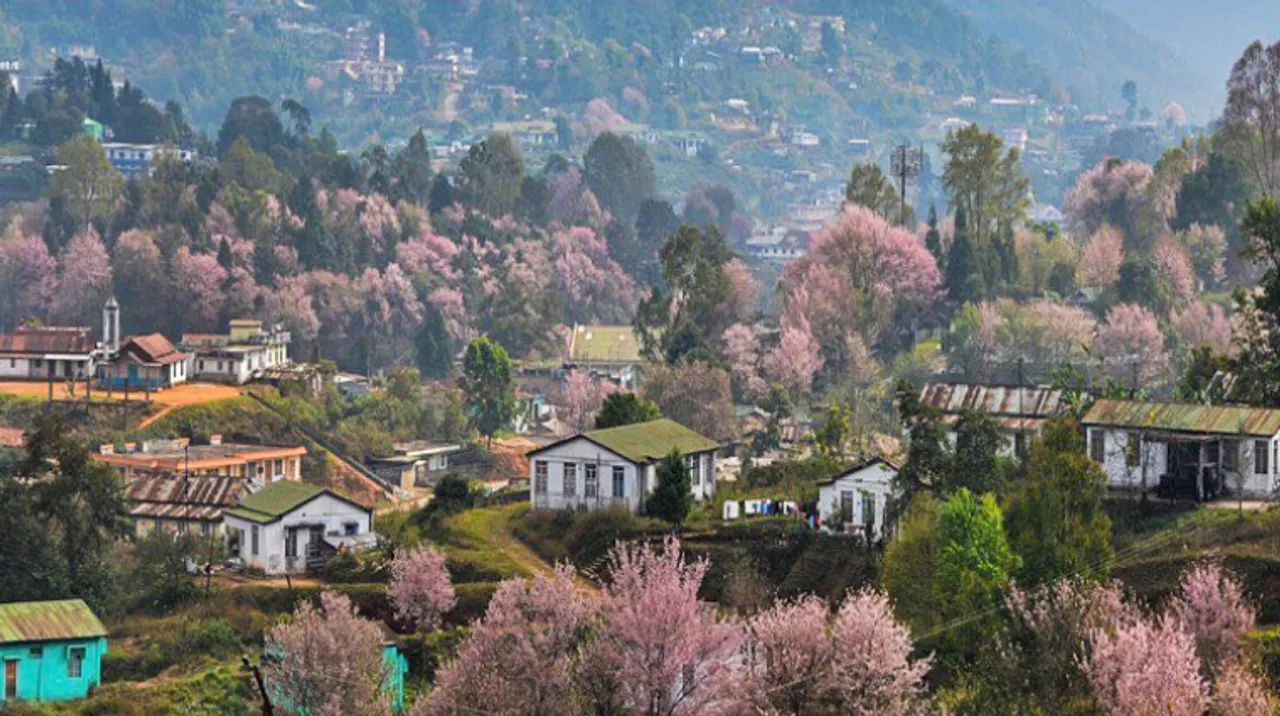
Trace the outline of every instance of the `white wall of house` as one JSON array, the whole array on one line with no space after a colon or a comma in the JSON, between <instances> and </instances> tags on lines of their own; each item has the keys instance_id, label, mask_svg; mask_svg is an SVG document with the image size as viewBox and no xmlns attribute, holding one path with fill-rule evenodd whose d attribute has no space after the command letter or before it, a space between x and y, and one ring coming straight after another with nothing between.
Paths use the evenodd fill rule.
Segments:
<instances>
[{"instance_id":1,"label":"white wall of house","mask_svg":"<svg viewBox=\"0 0 1280 716\"><path fill-rule=\"evenodd\" d=\"M1147 490L1158 486L1160 476L1168 470L1168 442L1154 439L1142 440L1140 432L1123 429L1094 427L1087 430L1088 455L1101 464L1112 488L1140 489L1143 485L1144 464ZM1280 435L1268 439L1224 437L1222 445L1222 462L1226 489L1232 492L1239 491L1248 497L1269 497L1276 487L1277 459L1280 455ZM1132 454L1129 447L1130 440L1141 440L1140 450ZM1230 455L1234 451L1235 457L1236 470L1228 469L1233 461ZM1261 449L1266 455L1260 458L1255 454Z\"/></svg>"},{"instance_id":2,"label":"white wall of house","mask_svg":"<svg viewBox=\"0 0 1280 716\"><path fill-rule=\"evenodd\" d=\"M31 369L29 360L25 358L10 357L8 358L0 358L0 377L7 378L29 378Z\"/></svg>"},{"instance_id":3,"label":"white wall of house","mask_svg":"<svg viewBox=\"0 0 1280 716\"><path fill-rule=\"evenodd\" d=\"M874 539L882 539L884 532L884 521L896 471L883 463L878 462L829 483L819 487L819 513L828 526L843 524L845 533L859 533L870 522Z\"/></svg>"},{"instance_id":4,"label":"white wall of house","mask_svg":"<svg viewBox=\"0 0 1280 716\"><path fill-rule=\"evenodd\" d=\"M224 530L229 536L233 530L239 531L237 555L249 566L263 570L266 574L279 574L304 571L311 536L310 527L322 527L325 535L362 534L372 531L372 515L368 510L323 493L280 519L264 525L245 520L230 514L224 515ZM286 555L286 540L291 529L296 533L296 558L290 560ZM255 529L257 534L256 553L254 541Z\"/></svg>"},{"instance_id":5,"label":"white wall of house","mask_svg":"<svg viewBox=\"0 0 1280 716\"><path fill-rule=\"evenodd\" d=\"M530 462L531 498L534 509L561 509L566 508L605 509L617 506L636 512L642 508L642 495L648 495L656 486L656 470L653 464L636 464L583 438L576 438L534 456ZM714 453L707 452L690 456L691 488L696 501L711 499L715 492ZM596 476L594 494L589 490L588 477L593 468Z\"/></svg>"}]
</instances>

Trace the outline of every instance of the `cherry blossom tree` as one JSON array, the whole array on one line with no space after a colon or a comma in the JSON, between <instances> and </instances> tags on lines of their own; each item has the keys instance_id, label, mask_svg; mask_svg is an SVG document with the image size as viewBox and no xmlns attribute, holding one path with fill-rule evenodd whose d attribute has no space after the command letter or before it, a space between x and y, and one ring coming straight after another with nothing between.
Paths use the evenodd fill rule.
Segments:
<instances>
[{"instance_id":1,"label":"cherry blossom tree","mask_svg":"<svg viewBox=\"0 0 1280 716\"><path fill-rule=\"evenodd\" d=\"M755 315L759 296L759 288L746 264L740 258L734 258L724 265L725 274L730 284L735 314L740 321L748 321Z\"/></svg>"},{"instance_id":2,"label":"cherry blossom tree","mask_svg":"<svg viewBox=\"0 0 1280 716\"><path fill-rule=\"evenodd\" d=\"M875 714L903 716L917 712L924 704L924 680L931 662L928 658L911 661L913 641L909 627L895 620L888 596L876 590L864 589L848 595L836 616L832 630L834 645L835 689L843 713L864 716Z\"/></svg>"},{"instance_id":3,"label":"cherry blossom tree","mask_svg":"<svg viewBox=\"0 0 1280 716\"><path fill-rule=\"evenodd\" d=\"M747 628L750 659L741 685L737 690L742 696L741 711L772 714L806 714L825 701L835 689L835 647L829 624L830 609L824 600L811 595L791 601L780 601L771 608L753 618Z\"/></svg>"},{"instance_id":4,"label":"cherry blossom tree","mask_svg":"<svg viewBox=\"0 0 1280 716\"><path fill-rule=\"evenodd\" d=\"M1092 635L1090 652L1085 667L1098 706L1106 716L1130 716L1134 714L1158 714L1168 716L1202 716L1208 704L1207 685L1201 677L1194 637L1182 629L1176 618L1158 617L1151 619L1139 617L1108 629L1095 630Z\"/></svg>"},{"instance_id":5,"label":"cherry blossom tree","mask_svg":"<svg viewBox=\"0 0 1280 716\"><path fill-rule=\"evenodd\" d=\"M580 668L578 659L588 627L594 627L599 601L578 589L571 566L561 564L551 575L537 574L532 580L510 579L500 583L483 617L472 625L470 637L460 647L457 658L438 672L436 687L429 696L415 704L410 716L465 716L479 711L496 716L574 716L581 713L573 695L579 681L574 677Z\"/></svg>"},{"instance_id":6,"label":"cherry blossom tree","mask_svg":"<svg viewBox=\"0 0 1280 716\"><path fill-rule=\"evenodd\" d=\"M184 246L179 248L171 261L170 274L174 295L178 299L175 308L180 320L181 330L209 331L215 329L226 298L224 287L228 275L226 270L219 264L216 255L206 253L198 254Z\"/></svg>"},{"instance_id":7,"label":"cherry blossom tree","mask_svg":"<svg viewBox=\"0 0 1280 716\"><path fill-rule=\"evenodd\" d=\"M440 312L444 319L447 332L455 344L460 344L468 340L472 336L471 320L465 307L463 294L458 289L442 287L432 291L427 298L427 302Z\"/></svg>"},{"instance_id":8,"label":"cherry blossom tree","mask_svg":"<svg viewBox=\"0 0 1280 716\"><path fill-rule=\"evenodd\" d=\"M659 551L647 543L636 545L621 543L613 549L609 563L610 580L601 605L602 625L583 659L585 670L582 679L598 712L618 711L649 716L676 716L718 712L726 706L726 687L733 682L737 649L742 639L738 629L718 621L713 606L698 600L697 593L709 566L705 560L687 561L681 555L679 541L668 536Z\"/></svg>"},{"instance_id":9,"label":"cherry blossom tree","mask_svg":"<svg viewBox=\"0 0 1280 716\"><path fill-rule=\"evenodd\" d=\"M575 433L581 433L591 428L607 396L619 390L615 384L607 380L594 380L587 372L576 369L567 374L562 387L559 404L562 410L561 416Z\"/></svg>"},{"instance_id":10,"label":"cherry blossom tree","mask_svg":"<svg viewBox=\"0 0 1280 716\"><path fill-rule=\"evenodd\" d=\"M1240 660L1243 637L1256 625L1257 610L1246 601L1242 585L1234 575L1224 570L1219 562L1206 562L1189 567L1183 574L1179 590L1172 599L1168 608L1170 616L1186 631L1194 637L1196 650L1207 674L1215 671L1222 666Z\"/></svg>"},{"instance_id":11,"label":"cherry blossom tree","mask_svg":"<svg viewBox=\"0 0 1280 716\"><path fill-rule=\"evenodd\" d=\"M1232 350L1231 338L1233 330L1232 319L1221 305L1195 302L1180 310L1174 310L1170 317L1170 324L1173 331L1187 347L1210 346L1216 353L1227 354Z\"/></svg>"},{"instance_id":12,"label":"cherry blossom tree","mask_svg":"<svg viewBox=\"0 0 1280 716\"><path fill-rule=\"evenodd\" d=\"M1050 301L1033 301L1024 308L1038 340L1026 354L1044 365L1060 365L1067 361L1081 357L1091 347L1097 323L1092 314L1081 308Z\"/></svg>"},{"instance_id":13,"label":"cherry blossom tree","mask_svg":"<svg viewBox=\"0 0 1280 716\"><path fill-rule=\"evenodd\" d=\"M565 323L586 323L622 320L634 312L638 298L634 281L609 254L607 242L588 227L575 227L570 229L556 232L551 238L549 257L552 263L556 290L566 296Z\"/></svg>"},{"instance_id":14,"label":"cherry blossom tree","mask_svg":"<svg viewBox=\"0 0 1280 716\"><path fill-rule=\"evenodd\" d=\"M59 258L55 292L53 296L51 308L52 318L62 324L78 325L97 315L112 289L112 268L107 250L96 230L90 228L76 234L63 250Z\"/></svg>"},{"instance_id":15,"label":"cherry blossom tree","mask_svg":"<svg viewBox=\"0 0 1280 716\"><path fill-rule=\"evenodd\" d=\"M304 600L290 621L268 631L265 653L272 657L264 660L263 673L272 697L278 703L286 703L297 713L320 714L350 714L356 716L382 716L391 712L386 686L391 678L391 668L383 653L384 636L378 623L360 617L348 597L334 592L323 592L320 597L319 610Z\"/></svg>"},{"instance_id":16,"label":"cherry blossom tree","mask_svg":"<svg viewBox=\"0 0 1280 716\"><path fill-rule=\"evenodd\" d=\"M1112 379L1127 384L1136 379L1139 387L1150 388L1165 384L1171 379L1171 364L1169 355L1164 346L1164 338L1155 316L1146 308L1133 304L1120 304L1107 311L1105 323L1100 326L1093 343L1094 353L1102 359L1104 370Z\"/></svg>"},{"instance_id":17,"label":"cherry blossom tree","mask_svg":"<svg viewBox=\"0 0 1280 716\"><path fill-rule=\"evenodd\" d=\"M396 248L398 261L406 273L414 277L426 271L430 275L438 276L446 281L452 281L458 276L450 264L459 251L457 245L447 237L436 234L425 221L422 229L407 241L400 243Z\"/></svg>"},{"instance_id":18,"label":"cherry blossom tree","mask_svg":"<svg viewBox=\"0 0 1280 716\"><path fill-rule=\"evenodd\" d=\"M1102 226L1090 236L1083 249L1079 266L1078 283L1083 286L1107 290L1119 280L1119 269L1124 260L1123 237L1111 226Z\"/></svg>"},{"instance_id":19,"label":"cherry blossom tree","mask_svg":"<svg viewBox=\"0 0 1280 716\"><path fill-rule=\"evenodd\" d=\"M1108 157L1080 175L1075 186L1067 194L1063 208L1068 220L1067 229L1081 235L1096 233L1103 226L1109 224L1118 229L1127 240L1137 243L1149 235L1152 239L1161 227L1149 191L1154 176L1152 167L1141 162Z\"/></svg>"},{"instance_id":20,"label":"cherry blossom tree","mask_svg":"<svg viewBox=\"0 0 1280 716\"><path fill-rule=\"evenodd\" d=\"M722 354L730 370L735 384L742 395L750 399L763 395L768 387L759 372L760 352L759 341L750 327L741 323L736 323L727 328L722 336L723 347Z\"/></svg>"},{"instance_id":21,"label":"cherry blossom tree","mask_svg":"<svg viewBox=\"0 0 1280 716\"><path fill-rule=\"evenodd\" d=\"M584 111L584 121L589 135L596 135L614 130L626 124L626 119L616 112L607 100L600 96L588 102Z\"/></svg>"},{"instance_id":22,"label":"cherry blossom tree","mask_svg":"<svg viewBox=\"0 0 1280 716\"><path fill-rule=\"evenodd\" d=\"M780 383L794 393L805 393L810 389L814 375L824 366L820 346L814 337L808 321L800 311L788 310L782 317L780 343L764 359L764 371L774 381Z\"/></svg>"},{"instance_id":23,"label":"cherry blossom tree","mask_svg":"<svg viewBox=\"0 0 1280 716\"><path fill-rule=\"evenodd\" d=\"M46 244L39 235L26 233L22 230L23 222L16 219L0 241L0 325L9 330L27 318L45 318L56 287L56 275L57 263L50 254Z\"/></svg>"},{"instance_id":24,"label":"cherry blossom tree","mask_svg":"<svg viewBox=\"0 0 1280 716\"><path fill-rule=\"evenodd\" d=\"M456 603L456 596L446 567L444 554L431 547L421 546L409 551L398 551L390 566L391 578L387 592L395 607L398 618L411 622L420 630L432 630L439 627L443 615L452 610Z\"/></svg>"},{"instance_id":25,"label":"cherry blossom tree","mask_svg":"<svg viewBox=\"0 0 1280 716\"><path fill-rule=\"evenodd\" d=\"M598 229L607 224L606 213L602 211L594 194L583 183L580 171L574 166L555 178L552 184L552 196L549 207L551 218L563 226L586 226Z\"/></svg>"},{"instance_id":26,"label":"cherry blossom tree","mask_svg":"<svg viewBox=\"0 0 1280 716\"><path fill-rule=\"evenodd\" d=\"M1157 240L1151 255L1158 276L1168 285L1177 302L1182 303L1194 300L1197 292L1197 277L1189 254L1184 246L1173 236L1165 236Z\"/></svg>"},{"instance_id":27,"label":"cherry blossom tree","mask_svg":"<svg viewBox=\"0 0 1280 716\"><path fill-rule=\"evenodd\" d=\"M412 360L412 341L424 317L423 308L411 283L398 264L392 263L381 273L370 266L352 286L362 300L362 309L359 314L364 354L370 367L407 364Z\"/></svg>"},{"instance_id":28,"label":"cherry blossom tree","mask_svg":"<svg viewBox=\"0 0 1280 716\"><path fill-rule=\"evenodd\" d=\"M1210 713L1214 716L1253 716L1261 714L1274 714L1277 707L1276 700L1269 690L1264 680L1251 672L1247 664L1236 661L1226 665L1216 679L1213 687Z\"/></svg>"},{"instance_id":29,"label":"cherry blossom tree","mask_svg":"<svg viewBox=\"0 0 1280 716\"><path fill-rule=\"evenodd\" d=\"M279 279L276 286L273 290L263 292L263 315L269 322L284 324L294 340L303 343L309 343L317 338L320 328L320 321L312 302L312 298L308 293L305 277L292 276Z\"/></svg>"}]
</instances>

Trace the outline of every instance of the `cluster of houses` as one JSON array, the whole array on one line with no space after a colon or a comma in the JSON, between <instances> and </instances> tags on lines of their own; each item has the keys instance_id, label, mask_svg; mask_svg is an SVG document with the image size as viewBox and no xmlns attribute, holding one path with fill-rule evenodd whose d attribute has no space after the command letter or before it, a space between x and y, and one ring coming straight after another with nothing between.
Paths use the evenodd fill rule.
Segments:
<instances>
[{"instance_id":1,"label":"cluster of houses","mask_svg":"<svg viewBox=\"0 0 1280 716\"><path fill-rule=\"evenodd\" d=\"M231 320L228 335L186 334L178 347L160 333L125 337L120 333L120 306L113 296L103 306L102 341L95 340L89 327L22 325L0 336L0 379L84 382L108 390L154 391L173 387L194 379L240 385L268 374L272 370L288 365L289 334L278 327L265 327L261 321L248 319Z\"/></svg>"}]
</instances>

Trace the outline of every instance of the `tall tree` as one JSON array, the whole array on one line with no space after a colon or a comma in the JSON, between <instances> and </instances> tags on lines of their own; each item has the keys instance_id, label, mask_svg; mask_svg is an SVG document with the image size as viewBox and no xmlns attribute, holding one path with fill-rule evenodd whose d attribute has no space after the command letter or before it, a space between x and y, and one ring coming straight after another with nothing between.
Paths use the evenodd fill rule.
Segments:
<instances>
[{"instance_id":1,"label":"tall tree","mask_svg":"<svg viewBox=\"0 0 1280 716\"><path fill-rule=\"evenodd\" d=\"M732 256L718 230L712 227L705 231L683 225L679 231L668 238L661 251L662 271L666 292L657 287L640 303L633 324L644 351L652 359L665 358L670 365L688 355L704 358L712 356L712 347L734 319L733 292L724 266Z\"/></svg>"},{"instance_id":2,"label":"tall tree","mask_svg":"<svg viewBox=\"0 0 1280 716\"><path fill-rule=\"evenodd\" d=\"M270 101L260 96L242 96L233 100L219 129L217 143L219 155L224 157L237 139L243 136L255 151L274 156L276 152L287 144L287 135Z\"/></svg>"},{"instance_id":3,"label":"tall tree","mask_svg":"<svg viewBox=\"0 0 1280 716\"><path fill-rule=\"evenodd\" d=\"M459 378L459 387L464 393L472 426L492 444L492 438L497 432L510 426L515 412L515 394L511 361L504 347L482 336L469 343L463 358L462 374Z\"/></svg>"},{"instance_id":4,"label":"tall tree","mask_svg":"<svg viewBox=\"0 0 1280 716\"><path fill-rule=\"evenodd\" d=\"M646 151L631 138L604 132L593 141L583 158L585 183L595 196L603 209L630 222L635 221L641 202L656 195L656 179L653 164Z\"/></svg>"},{"instance_id":5,"label":"tall tree","mask_svg":"<svg viewBox=\"0 0 1280 716\"><path fill-rule=\"evenodd\" d=\"M874 163L854 165L845 187L844 193L846 202L866 207L892 223L896 223L902 215L898 193L889 180L883 173L879 165Z\"/></svg>"},{"instance_id":6,"label":"tall tree","mask_svg":"<svg viewBox=\"0 0 1280 716\"><path fill-rule=\"evenodd\" d=\"M656 403L645 398L641 398L630 392L617 392L606 397L594 424L595 429L603 429L661 419L662 415Z\"/></svg>"},{"instance_id":7,"label":"tall tree","mask_svg":"<svg viewBox=\"0 0 1280 716\"><path fill-rule=\"evenodd\" d=\"M1280 193L1280 42L1267 47L1257 40L1247 48L1232 69L1228 82L1228 94L1223 120L1237 157L1248 169L1250 177L1258 189L1269 195Z\"/></svg>"},{"instance_id":8,"label":"tall tree","mask_svg":"<svg viewBox=\"0 0 1280 716\"><path fill-rule=\"evenodd\" d=\"M91 222L104 220L111 212L124 187L124 180L107 159L102 147L91 138L77 138L59 147L57 153L57 163L65 168L54 174L50 182L49 190L52 198L64 201L81 228L87 228Z\"/></svg>"},{"instance_id":9,"label":"tall tree","mask_svg":"<svg viewBox=\"0 0 1280 716\"><path fill-rule=\"evenodd\" d=\"M392 165L393 188L390 198L396 201L403 200L426 207L429 200L432 181L431 154L424 132L420 129L410 139L405 149L397 154Z\"/></svg>"},{"instance_id":10,"label":"tall tree","mask_svg":"<svg viewBox=\"0 0 1280 716\"><path fill-rule=\"evenodd\" d=\"M683 524L693 506L692 486L688 468L684 460L678 452L673 451L659 462L656 470L657 484L654 490L646 499L645 509L647 514L679 526Z\"/></svg>"},{"instance_id":11,"label":"tall tree","mask_svg":"<svg viewBox=\"0 0 1280 716\"><path fill-rule=\"evenodd\" d=\"M459 171L463 181L463 190L472 206L491 217L497 218L512 213L516 210L525 173L524 158L509 133L497 132L470 148L468 155L460 162Z\"/></svg>"},{"instance_id":12,"label":"tall tree","mask_svg":"<svg viewBox=\"0 0 1280 716\"><path fill-rule=\"evenodd\" d=\"M993 133L984 132L973 124L950 133L940 147L948 159L942 180L952 206L957 210L965 209L970 239L978 245L990 244L1002 228L1015 226L1024 219L1028 202L1029 181L1022 171L1019 151L1014 147L1005 152L1002 140Z\"/></svg>"}]
</instances>

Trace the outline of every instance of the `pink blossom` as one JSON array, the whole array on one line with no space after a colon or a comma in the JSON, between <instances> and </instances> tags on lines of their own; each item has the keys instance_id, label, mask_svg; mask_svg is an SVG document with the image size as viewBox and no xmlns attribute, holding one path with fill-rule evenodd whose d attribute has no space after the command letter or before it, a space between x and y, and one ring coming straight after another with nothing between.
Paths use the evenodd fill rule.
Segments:
<instances>
[{"instance_id":1,"label":"pink blossom","mask_svg":"<svg viewBox=\"0 0 1280 716\"><path fill-rule=\"evenodd\" d=\"M792 601L781 601L751 620L748 630L751 657L746 676L738 691L742 696L741 710L745 712L805 714L828 700L835 689L835 656L834 641L828 627L830 612L825 601L811 595Z\"/></svg>"},{"instance_id":2,"label":"pink blossom","mask_svg":"<svg viewBox=\"0 0 1280 716\"><path fill-rule=\"evenodd\" d=\"M1124 260L1123 237L1111 226L1103 226L1090 237L1083 249L1079 269L1079 283L1084 286L1102 289L1109 288L1119 280L1119 269Z\"/></svg>"},{"instance_id":3,"label":"pink blossom","mask_svg":"<svg viewBox=\"0 0 1280 716\"><path fill-rule=\"evenodd\" d=\"M224 284L227 279L227 271L219 264L214 254L194 254L185 246L179 248L171 263L170 272L175 298L179 299L175 308L181 313L185 330L207 331L216 329L219 316L225 302Z\"/></svg>"},{"instance_id":4,"label":"pink blossom","mask_svg":"<svg viewBox=\"0 0 1280 716\"><path fill-rule=\"evenodd\" d=\"M1196 274L1187 250L1178 240L1171 236L1165 236L1158 240L1152 250L1152 258L1158 276L1164 280L1171 289L1175 299L1180 302L1186 302L1194 299L1197 292Z\"/></svg>"},{"instance_id":5,"label":"pink blossom","mask_svg":"<svg viewBox=\"0 0 1280 716\"><path fill-rule=\"evenodd\" d=\"M470 334L470 320L465 307L462 293L455 289L442 287L434 290L428 295L427 300L435 309L439 311L444 319L447 331L451 339L456 343L460 343L466 340Z\"/></svg>"},{"instance_id":6,"label":"pink blossom","mask_svg":"<svg viewBox=\"0 0 1280 716\"><path fill-rule=\"evenodd\" d=\"M1175 618L1138 618L1105 630L1095 630L1092 636L1092 649L1085 666L1098 706L1106 716L1131 716L1135 714L1157 714L1171 716L1202 716L1207 705L1206 685L1199 674L1200 664L1196 654L1194 637L1181 629Z\"/></svg>"},{"instance_id":7,"label":"pink blossom","mask_svg":"<svg viewBox=\"0 0 1280 716\"><path fill-rule=\"evenodd\" d=\"M1248 665L1236 660L1225 665L1215 681L1213 687L1211 715L1216 716L1255 716L1275 713L1276 701L1270 692L1264 680L1251 672Z\"/></svg>"},{"instance_id":8,"label":"pink blossom","mask_svg":"<svg viewBox=\"0 0 1280 716\"><path fill-rule=\"evenodd\" d=\"M374 193L366 196L359 212L359 223L362 231L374 246L385 249L388 242L393 245L398 241L401 228L399 215L395 207L382 194Z\"/></svg>"},{"instance_id":9,"label":"pink blossom","mask_svg":"<svg viewBox=\"0 0 1280 716\"><path fill-rule=\"evenodd\" d=\"M1147 193L1153 178L1153 169L1148 165L1137 161L1116 159L1108 157L1080 175L1074 187L1068 192L1063 207L1068 219L1068 228L1075 233L1092 235L1106 223L1122 221L1126 228L1132 228L1147 199Z\"/></svg>"},{"instance_id":10,"label":"pink blossom","mask_svg":"<svg viewBox=\"0 0 1280 716\"><path fill-rule=\"evenodd\" d=\"M621 95L623 102L642 111L648 109L649 105L649 101L642 91L630 86L623 88Z\"/></svg>"},{"instance_id":11,"label":"pink blossom","mask_svg":"<svg viewBox=\"0 0 1280 716\"><path fill-rule=\"evenodd\" d=\"M861 716L884 714L891 716L905 716L916 712L924 703L924 680L929 667L929 658L912 661L913 640L909 628L895 619L887 596L879 591L864 589L848 595L837 614L832 631L835 644L835 682L845 713Z\"/></svg>"},{"instance_id":12,"label":"pink blossom","mask_svg":"<svg viewBox=\"0 0 1280 716\"><path fill-rule=\"evenodd\" d=\"M307 291L307 277L291 276L279 280L273 290L263 292L263 315L270 322L284 324L294 338L300 341L312 341L318 337L320 329L320 320L313 305L312 298Z\"/></svg>"},{"instance_id":13,"label":"pink blossom","mask_svg":"<svg viewBox=\"0 0 1280 716\"><path fill-rule=\"evenodd\" d=\"M584 114L584 121L586 125L588 134L595 135L614 130L626 124L626 119L616 112L607 100L600 96L588 102Z\"/></svg>"},{"instance_id":14,"label":"pink blossom","mask_svg":"<svg viewBox=\"0 0 1280 716\"><path fill-rule=\"evenodd\" d=\"M635 282L609 255L607 243L591 229L584 227L576 227L557 232L551 237L550 257L554 270L556 288L569 298L566 308L566 322L589 323L623 320L634 312L637 301Z\"/></svg>"},{"instance_id":15,"label":"pink blossom","mask_svg":"<svg viewBox=\"0 0 1280 716\"><path fill-rule=\"evenodd\" d=\"M723 354L735 382L742 394L750 399L763 395L768 388L759 373L760 349L759 342L751 328L745 324L737 323L726 329L722 336Z\"/></svg>"},{"instance_id":16,"label":"pink blossom","mask_svg":"<svg viewBox=\"0 0 1280 716\"><path fill-rule=\"evenodd\" d=\"M807 392L811 387L813 376L823 365L820 346L814 337L808 321L800 311L789 310L782 316L780 345L764 358L764 369L771 379L780 383L794 392Z\"/></svg>"},{"instance_id":17,"label":"pink blossom","mask_svg":"<svg viewBox=\"0 0 1280 716\"><path fill-rule=\"evenodd\" d=\"M550 213L552 219L564 226L581 225L600 228L606 223L605 216L594 194L582 183L580 171L576 167L572 167L553 180Z\"/></svg>"},{"instance_id":18,"label":"pink blossom","mask_svg":"<svg viewBox=\"0 0 1280 716\"><path fill-rule=\"evenodd\" d=\"M399 551L391 563L391 579L387 592L395 607L398 618L411 622L420 630L432 630L439 627L443 615L452 610L456 603L454 589L445 565L445 557L440 551L430 547L421 546L409 551Z\"/></svg>"},{"instance_id":19,"label":"pink blossom","mask_svg":"<svg viewBox=\"0 0 1280 716\"><path fill-rule=\"evenodd\" d=\"M109 256L105 246L95 230L91 228L75 235L63 250L59 258L55 292L52 297L51 312L54 320L65 325L78 325L95 317L111 291L113 274ZM35 261L38 265L41 261L37 254Z\"/></svg>"},{"instance_id":20,"label":"pink blossom","mask_svg":"<svg viewBox=\"0 0 1280 716\"><path fill-rule=\"evenodd\" d=\"M437 234L425 222L419 233L407 241L399 244L396 249L399 263L412 276L424 271L437 275L447 281L456 280L457 274L450 264L458 252L458 247L447 237Z\"/></svg>"},{"instance_id":21,"label":"pink blossom","mask_svg":"<svg viewBox=\"0 0 1280 716\"><path fill-rule=\"evenodd\" d=\"M1202 663L1210 670L1241 659L1241 640L1256 624L1257 611L1245 600L1242 586L1236 577L1216 562L1205 562L1191 567L1183 573L1179 592L1174 597L1169 606L1169 616L1183 629L1194 637L1197 652Z\"/></svg>"},{"instance_id":22,"label":"pink blossom","mask_svg":"<svg viewBox=\"0 0 1280 716\"><path fill-rule=\"evenodd\" d=\"M759 296L759 289L747 265L740 258L733 258L724 265L724 270L730 284L735 310L735 314L739 320L745 321L750 319L755 315Z\"/></svg>"},{"instance_id":23,"label":"pink blossom","mask_svg":"<svg viewBox=\"0 0 1280 716\"><path fill-rule=\"evenodd\" d=\"M1226 354L1232 350L1231 338L1233 331L1232 319L1221 305L1195 302L1180 310L1173 311L1170 317L1170 323L1173 331L1185 345L1190 347L1208 346L1217 353Z\"/></svg>"},{"instance_id":24,"label":"pink blossom","mask_svg":"<svg viewBox=\"0 0 1280 716\"><path fill-rule=\"evenodd\" d=\"M1120 304L1109 310L1104 324L1100 326L1094 341L1094 352L1102 359L1106 373L1113 379L1129 385L1136 375L1140 387L1148 388L1165 384L1171 379L1171 364L1169 355L1164 346L1164 338L1155 316L1146 308L1132 304Z\"/></svg>"},{"instance_id":25,"label":"pink blossom","mask_svg":"<svg viewBox=\"0 0 1280 716\"><path fill-rule=\"evenodd\" d=\"M681 554L679 540L667 537L660 552L647 543L636 545L617 543L609 562L610 579L602 605L602 624L584 659L591 682L609 684L609 697L625 712L638 712L659 716L679 716L714 712L723 708L741 638L737 628L718 622L713 606L698 600L697 593L708 568L707 561L686 561Z\"/></svg>"},{"instance_id":26,"label":"pink blossom","mask_svg":"<svg viewBox=\"0 0 1280 716\"><path fill-rule=\"evenodd\" d=\"M0 242L0 301L0 326L11 328L27 318L45 318L56 287L56 276L57 263L50 254L46 244L40 236L22 232L22 220L15 220Z\"/></svg>"},{"instance_id":27,"label":"pink blossom","mask_svg":"<svg viewBox=\"0 0 1280 716\"><path fill-rule=\"evenodd\" d=\"M453 715L479 710L497 716L523 716L528 713L549 716L574 716L579 713L574 700L574 690L582 687L577 675L584 634L594 625L599 602L576 588L572 567L560 564L551 575L537 574L532 580L512 579L503 581L494 594L483 617L472 625L470 637L460 647L457 658L439 671L436 686L428 697L418 700L410 716Z\"/></svg>"},{"instance_id":28,"label":"pink blossom","mask_svg":"<svg viewBox=\"0 0 1280 716\"><path fill-rule=\"evenodd\" d=\"M558 404L562 411L561 416L575 434L584 432L595 424L595 420L606 398L618 390L617 385L607 380L594 379L587 372L576 369L568 373L561 388L561 395Z\"/></svg>"},{"instance_id":29,"label":"pink blossom","mask_svg":"<svg viewBox=\"0 0 1280 716\"><path fill-rule=\"evenodd\" d=\"M314 608L308 600L301 603L290 621L272 628L267 635L267 650L279 657L264 663L263 673L275 700L288 704L293 711L312 714L348 714L364 716L390 715L391 709L385 686L391 679L391 667L383 652L384 637L379 623L359 617L349 598L334 592L323 592L320 597L321 609Z\"/></svg>"}]
</instances>

